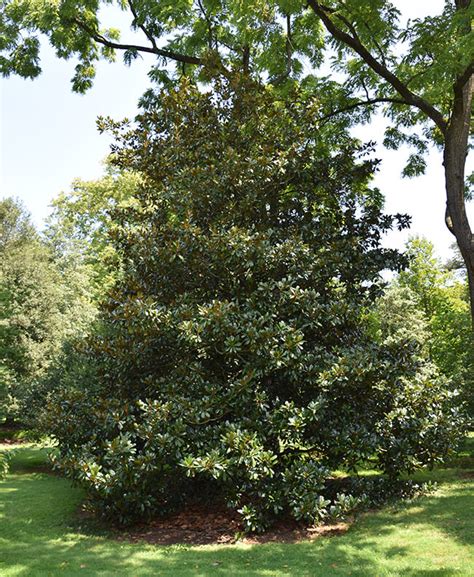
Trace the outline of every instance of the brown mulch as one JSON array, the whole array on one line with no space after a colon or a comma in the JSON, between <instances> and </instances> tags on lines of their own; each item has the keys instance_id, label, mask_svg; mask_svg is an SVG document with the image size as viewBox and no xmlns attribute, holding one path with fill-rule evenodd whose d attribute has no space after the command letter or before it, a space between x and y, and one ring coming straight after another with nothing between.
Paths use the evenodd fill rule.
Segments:
<instances>
[{"instance_id":1,"label":"brown mulch","mask_svg":"<svg viewBox=\"0 0 474 577\"><path fill-rule=\"evenodd\" d=\"M464 479L474 479L474 471L462 471L464 472L460 472L459 476Z\"/></svg>"},{"instance_id":2,"label":"brown mulch","mask_svg":"<svg viewBox=\"0 0 474 577\"><path fill-rule=\"evenodd\" d=\"M0 444L11 445L17 445L24 444L30 442L29 440L18 436L25 430L21 426L17 425L7 425L4 423L0 423Z\"/></svg>"},{"instance_id":3,"label":"brown mulch","mask_svg":"<svg viewBox=\"0 0 474 577\"><path fill-rule=\"evenodd\" d=\"M189 507L185 510L165 517L156 519L146 524L125 531L121 531L117 538L122 541L141 542L162 545L180 544L201 545L234 544L237 540L241 543L253 544L277 542L284 543L292 543L305 540L311 540L321 536L338 535L347 531L351 522L333 524L314 527L307 527L292 520L282 520L265 533L261 534L254 534L238 538L242 528L237 514L224 507L218 508L207 506L194 505Z\"/></svg>"},{"instance_id":4,"label":"brown mulch","mask_svg":"<svg viewBox=\"0 0 474 577\"><path fill-rule=\"evenodd\" d=\"M20 445L30 443L31 441L21 438L20 439L14 438L1 438L0 436L0 444L9 445Z\"/></svg>"}]
</instances>

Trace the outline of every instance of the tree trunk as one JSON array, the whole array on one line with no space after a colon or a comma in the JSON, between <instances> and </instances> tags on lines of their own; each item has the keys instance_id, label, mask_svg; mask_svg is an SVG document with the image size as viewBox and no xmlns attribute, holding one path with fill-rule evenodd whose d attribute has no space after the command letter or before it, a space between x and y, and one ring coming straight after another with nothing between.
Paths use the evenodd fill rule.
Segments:
<instances>
[{"instance_id":1,"label":"tree trunk","mask_svg":"<svg viewBox=\"0 0 474 577\"><path fill-rule=\"evenodd\" d=\"M465 168L468 146L474 85L474 78L472 74L466 82L459 82L455 95L452 115L445 136L444 158L445 180L447 199L446 224L448 228L456 238L459 248L466 265L469 287L472 323L474 329L474 237L467 217L465 199Z\"/></svg>"},{"instance_id":2,"label":"tree trunk","mask_svg":"<svg viewBox=\"0 0 474 577\"><path fill-rule=\"evenodd\" d=\"M361 40L354 27L342 17L333 16L338 11L324 5L317 0L307 0L314 13L319 17L332 37L351 48L376 74L396 90L405 104L417 108L433 121L444 137L444 160L446 191L447 195L446 224L456 239L467 268L471 310L472 325L474 331L474 238L467 216L465 202L465 164L468 151L474 84L474 64L471 62L464 72L459 75L454 84L453 106L449 120L444 117L442 111L437 109L433 104L411 91L408 84L394 74L383 61L378 60ZM466 14L462 24L461 32L466 36L472 35L471 18ZM471 5L471 0L455 0L456 11L466 11ZM348 29L339 27L341 19Z\"/></svg>"}]
</instances>

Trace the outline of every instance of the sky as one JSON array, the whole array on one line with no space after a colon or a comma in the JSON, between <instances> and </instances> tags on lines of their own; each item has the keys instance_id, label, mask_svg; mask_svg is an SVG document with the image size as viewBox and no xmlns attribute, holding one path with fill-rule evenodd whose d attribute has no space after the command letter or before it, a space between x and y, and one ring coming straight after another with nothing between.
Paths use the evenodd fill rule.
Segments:
<instances>
[{"instance_id":1,"label":"sky","mask_svg":"<svg viewBox=\"0 0 474 577\"><path fill-rule=\"evenodd\" d=\"M101 115L118 119L135 117L139 98L150 84L147 75L151 62L150 55L138 60L129 67L124 66L118 58L116 63L99 63L94 87L84 95L73 94L70 82L76 63L57 59L49 46L45 42L41 55L43 73L36 80L26 80L16 77L0 80L0 197L14 196L22 200L37 226L41 227L50 210L50 201L61 192L67 192L75 178L86 180L99 178L103 173L103 160L108 154L110 139L107 135L99 135L96 126L96 118ZM410 232L390 233L385 242L387 246L402 247L409 235L425 236L434 243L438 255L444 260L449 257L454 239L444 225L445 196L441 154L435 150L429 154L427 175L409 180L400 177L408 150L388 151L379 146L376 155L382 159L382 166L374 182L386 196L386 213L409 213L413 218ZM444 0L427 0L416 2L412 0L395 0L394 4L400 9L404 18L413 18L441 12ZM384 123L377 118L371 125L355 131L362 140L382 140ZM474 224L474 207L471 202L469 213ZM109 13L108 17L114 19L116 14Z\"/></svg>"}]
</instances>

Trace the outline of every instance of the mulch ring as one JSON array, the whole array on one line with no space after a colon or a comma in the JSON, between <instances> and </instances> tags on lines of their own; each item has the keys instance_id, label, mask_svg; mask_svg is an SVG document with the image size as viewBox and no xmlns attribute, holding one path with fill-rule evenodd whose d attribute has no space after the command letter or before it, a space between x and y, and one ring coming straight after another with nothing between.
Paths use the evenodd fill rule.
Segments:
<instances>
[{"instance_id":1,"label":"mulch ring","mask_svg":"<svg viewBox=\"0 0 474 577\"><path fill-rule=\"evenodd\" d=\"M459 473L460 478L465 479L474 479L474 470L472 471L463 471Z\"/></svg>"},{"instance_id":2,"label":"mulch ring","mask_svg":"<svg viewBox=\"0 0 474 577\"><path fill-rule=\"evenodd\" d=\"M117 538L121 541L142 542L160 545L185 544L191 545L232 544L238 540L240 543L253 544L277 542L284 543L292 543L305 540L311 540L321 536L339 535L347 531L352 521L314 527L306 527L290 519L280 521L265 533L239 537L242 527L238 515L224 507L215 509L209 506L193 505L183 511L161 518L153 520L145 525L141 525L125 531L121 531Z\"/></svg>"},{"instance_id":3,"label":"mulch ring","mask_svg":"<svg viewBox=\"0 0 474 577\"><path fill-rule=\"evenodd\" d=\"M0 444L7 445L18 445L27 444L31 442L30 440L22 438L2 438L0 432Z\"/></svg>"},{"instance_id":4,"label":"mulch ring","mask_svg":"<svg viewBox=\"0 0 474 577\"><path fill-rule=\"evenodd\" d=\"M23 427L7 425L0 423L0 444L9 445L13 445L26 444L32 441L20 435L24 432Z\"/></svg>"}]
</instances>

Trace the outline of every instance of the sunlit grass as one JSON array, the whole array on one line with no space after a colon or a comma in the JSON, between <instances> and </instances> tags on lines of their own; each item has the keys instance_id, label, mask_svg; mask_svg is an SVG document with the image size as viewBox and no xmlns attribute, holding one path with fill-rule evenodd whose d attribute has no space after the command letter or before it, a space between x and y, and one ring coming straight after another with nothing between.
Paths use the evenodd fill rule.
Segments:
<instances>
[{"instance_id":1,"label":"sunlit grass","mask_svg":"<svg viewBox=\"0 0 474 577\"><path fill-rule=\"evenodd\" d=\"M71 487L69 482L43 471L47 450L29 446L20 446L13 459L10 474L0 485L0 577L55 577L59 575L92 577L205 576L209 575L248 576L334 577L339 576L370 577L431 577L474 576L474 520L473 509L474 485L472 474L474 463L472 446L447 468L419 474L420 480L436 480L441 484L435 494L374 513L367 514L358 520L346 534L336 537L322 537L310 543L190 547L182 545L165 547L121 542L81 521L76 512L84 496L79 489Z\"/></svg>"}]
</instances>

